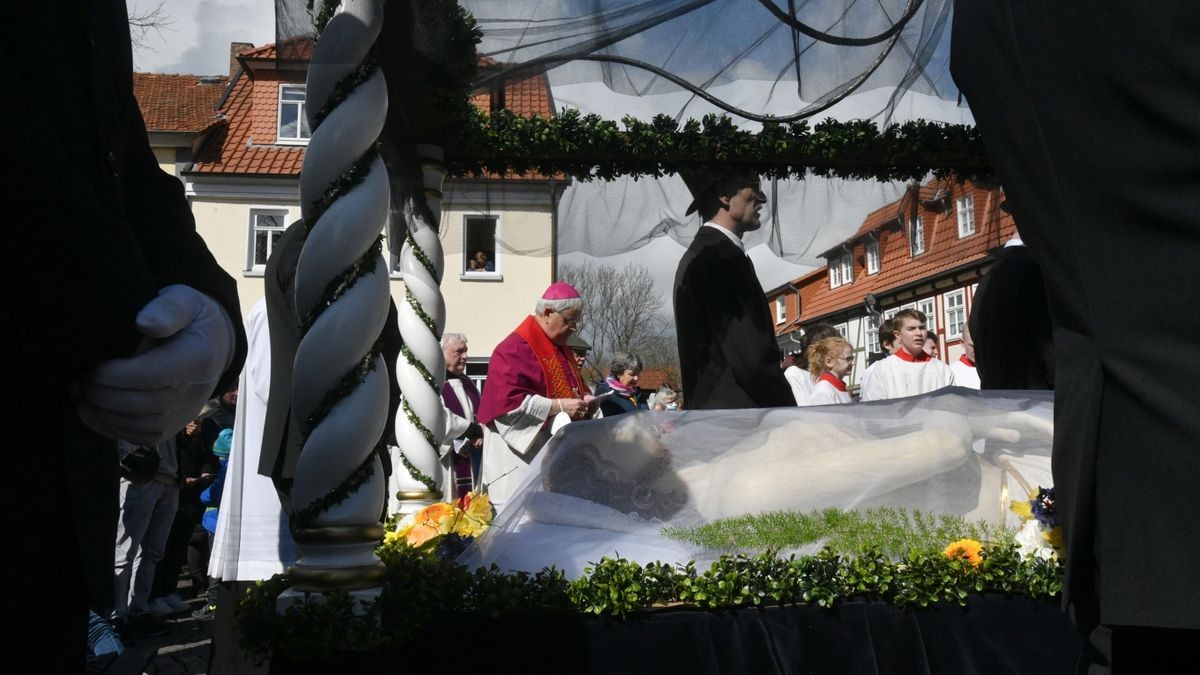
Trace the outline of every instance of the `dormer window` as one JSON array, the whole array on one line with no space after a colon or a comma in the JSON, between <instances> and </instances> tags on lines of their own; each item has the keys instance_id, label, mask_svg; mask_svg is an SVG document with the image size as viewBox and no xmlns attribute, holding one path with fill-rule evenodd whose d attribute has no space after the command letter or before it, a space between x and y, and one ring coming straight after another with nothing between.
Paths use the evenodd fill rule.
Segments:
<instances>
[{"instance_id":1,"label":"dormer window","mask_svg":"<svg viewBox=\"0 0 1200 675\"><path fill-rule=\"evenodd\" d=\"M836 288L842 285L851 283L853 280L851 252L847 251L830 258L829 269L830 288Z\"/></svg>"},{"instance_id":2,"label":"dormer window","mask_svg":"<svg viewBox=\"0 0 1200 675\"><path fill-rule=\"evenodd\" d=\"M878 239L872 238L867 241L865 245L865 265L867 274L875 274L879 272L881 268L880 249L880 244Z\"/></svg>"},{"instance_id":3,"label":"dormer window","mask_svg":"<svg viewBox=\"0 0 1200 675\"><path fill-rule=\"evenodd\" d=\"M784 296L779 296L775 298L775 305L776 323L779 324L786 322L786 302Z\"/></svg>"},{"instance_id":4,"label":"dormer window","mask_svg":"<svg viewBox=\"0 0 1200 675\"><path fill-rule=\"evenodd\" d=\"M975 226L973 194L965 194L956 201L957 211L958 235L960 239L975 233Z\"/></svg>"},{"instance_id":5,"label":"dormer window","mask_svg":"<svg viewBox=\"0 0 1200 675\"><path fill-rule=\"evenodd\" d=\"M920 216L912 218L909 225L910 255L915 257L925 251L924 231L923 220Z\"/></svg>"},{"instance_id":6,"label":"dormer window","mask_svg":"<svg viewBox=\"0 0 1200 675\"><path fill-rule=\"evenodd\" d=\"M280 90L277 141L282 144L288 144L307 143L311 133L305 111L305 85L299 84L281 84Z\"/></svg>"}]
</instances>

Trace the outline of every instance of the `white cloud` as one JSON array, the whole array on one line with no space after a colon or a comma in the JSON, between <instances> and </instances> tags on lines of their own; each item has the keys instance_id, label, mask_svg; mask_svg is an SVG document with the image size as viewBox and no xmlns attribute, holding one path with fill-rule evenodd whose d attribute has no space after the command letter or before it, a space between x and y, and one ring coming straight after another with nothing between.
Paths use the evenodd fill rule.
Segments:
<instances>
[{"instance_id":1,"label":"white cloud","mask_svg":"<svg viewBox=\"0 0 1200 675\"><path fill-rule=\"evenodd\" d=\"M134 50L135 69L144 72L207 74L223 74L229 71L229 46L231 42L249 42L259 46L274 41L274 0L163 0L163 9L169 24L161 29L148 31L144 37L145 47ZM159 0L126 0L130 13L143 12L156 6Z\"/></svg>"}]
</instances>

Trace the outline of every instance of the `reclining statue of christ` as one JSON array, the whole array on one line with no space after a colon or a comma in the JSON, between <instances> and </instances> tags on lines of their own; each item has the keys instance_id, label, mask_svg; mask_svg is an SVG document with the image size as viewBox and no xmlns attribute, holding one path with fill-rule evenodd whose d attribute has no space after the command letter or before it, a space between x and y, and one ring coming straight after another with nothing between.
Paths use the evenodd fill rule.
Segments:
<instances>
[{"instance_id":1,"label":"reclining statue of christ","mask_svg":"<svg viewBox=\"0 0 1200 675\"><path fill-rule=\"evenodd\" d=\"M1006 520L1008 500L1032 486L1050 484L1049 452L1052 435L1050 400L1030 401L952 391L886 403L825 408L637 413L568 426L552 439L539 466L540 476L529 480L497 523L496 541L481 541L485 561L503 563L511 556L502 549L531 545L528 539L574 543L557 547L575 556L624 555L644 544L648 556L658 547L673 548L660 537L663 527L691 527L724 518L782 511L805 512L825 508L860 509L889 506L1001 523ZM546 564L571 567L548 550ZM527 550L517 557L531 559Z\"/></svg>"}]
</instances>

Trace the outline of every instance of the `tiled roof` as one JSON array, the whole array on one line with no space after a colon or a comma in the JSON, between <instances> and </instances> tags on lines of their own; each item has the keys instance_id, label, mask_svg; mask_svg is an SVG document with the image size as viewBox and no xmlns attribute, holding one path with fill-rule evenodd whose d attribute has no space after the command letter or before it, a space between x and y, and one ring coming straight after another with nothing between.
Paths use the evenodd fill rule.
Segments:
<instances>
[{"instance_id":1,"label":"tiled roof","mask_svg":"<svg viewBox=\"0 0 1200 675\"><path fill-rule=\"evenodd\" d=\"M674 389L678 389L678 385L671 374L666 369L647 368L642 370L639 376L638 387L640 390L653 391L657 391L662 385L666 384Z\"/></svg>"},{"instance_id":2,"label":"tiled roof","mask_svg":"<svg viewBox=\"0 0 1200 675\"><path fill-rule=\"evenodd\" d=\"M865 248L861 241L852 247L853 281L833 289L829 288L828 267L823 267L791 283L799 288L801 311L798 322L802 323L862 304L867 294L880 295L945 273L985 258L990 250L1001 245L1016 233L1012 217L999 208L1003 197L998 189L984 189L968 183L962 185L944 186L949 192L945 211L927 206L908 195L870 214L850 242L895 220L902 207L906 221L914 215L921 215L924 226L925 252L910 256L907 228L885 228L880 233L881 272L868 275L865 268ZM975 233L959 239L954 200L966 193L972 194L975 214ZM919 198L927 201L936 195L937 184L921 186ZM792 321L779 328L791 328L798 321Z\"/></svg>"},{"instance_id":3,"label":"tiled roof","mask_svg":"<svg viewBox=\"0 0 1200 675\"><path fill-rule=\"evenodd\" d=\"M216 105L228 83L228 78L152 73L133 73L134 91L147 126L147 130L153 132L184 132L201 133L219 121Z\"/></svg>"},{"instance_id":4,"label":"tiled roof","mask_svg":"<svg viewBox=\"0 0 1200 675\"><path fill-rule=\"evenodd\" d=\"M279 86L283 82L302 82L303 73L299 71L278 71L261 67L255 69L255 77L238 76L220 111L227 121L227 127L212 135L198 153L192 171L201 174L220 174L298 176L302 166L306 146L276 144ZM546 77L541 74L506 83L504 90L504 107L523 116L552 116L553 108ZM279 53L274 44L241 52L238 58L242 61L274 58ZM483 92L472 97L472 103L484 110L490 110L492 105L491 92ZM542 175L527 174L522 176L507 176L511 179L546 179ZM302 50L305 44L312 45L308 42L297 42L297 48Z\"/></svg>"}]
</instances>

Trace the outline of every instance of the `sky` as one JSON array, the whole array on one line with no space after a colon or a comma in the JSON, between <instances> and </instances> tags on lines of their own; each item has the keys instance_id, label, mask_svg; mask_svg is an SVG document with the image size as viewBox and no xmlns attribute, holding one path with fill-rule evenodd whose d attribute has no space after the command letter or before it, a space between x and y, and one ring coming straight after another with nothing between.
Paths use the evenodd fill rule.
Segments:
<instances>
[{"instance_id":1,"label":"sky","mask_svg":"<svg viewBox=\"0 0 1200 675\"><path fill-rule=\"evenodd\" d=\"M143 37L146 46L134 50L135 71L146 72L209 75L229 73L229 46L231 42L249 42L259 46L274 41L274 0L126 0L131 15L150 11L161 2L167 24L159 29L147 31Z\"/></svg>"}]
</instances>

